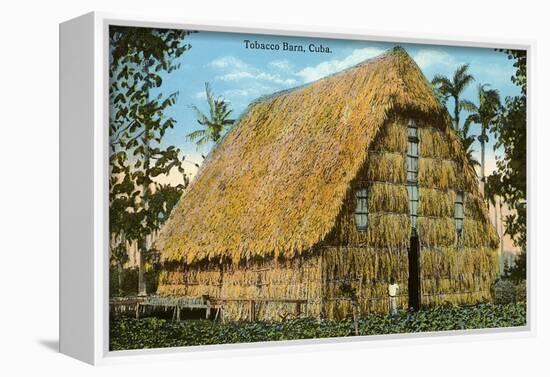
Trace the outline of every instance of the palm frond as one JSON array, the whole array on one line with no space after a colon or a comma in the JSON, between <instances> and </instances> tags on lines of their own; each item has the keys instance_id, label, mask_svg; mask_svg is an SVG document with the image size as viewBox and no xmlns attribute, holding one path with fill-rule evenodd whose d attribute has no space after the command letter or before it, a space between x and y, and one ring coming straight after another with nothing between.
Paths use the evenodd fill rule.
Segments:
<instances>
[{"instance_id":1,"label":"palm frond","mask_svg":"<svg viewBox=\"0 0 550 377\"><path fill-rule=\"evenodd\" d=\"M204 129L195 131L186 136L191 140L196 141L197 146L203 145L210 141L216 143L220 140L230 126L236 121L229 118L233 110L229 108L229 104L222 96L215 97L215 96L209 84L205 83L206 98L209 108L209 115L204 114L198 107L193 105L192 108L196 113L197 121Z\"/></svg>"},{"instance_id":2,"label":"palm frond","mask_svg":"<svg viewBox=\"0 0 550 377\"><path fill-rule=\"evenodd\" d=\"M466 119L464 125L465 129L467 127L469 128L471 124L480 124L481 120L481 119L478 113L472 113L474 114L470 114Z\"/></svg>"},{"instance_id":3,"label":"palm frond","mask_svg":"<svg viewBox=\"0 0 550 377\"><path fill-rule=\"evenodd\" d=\"M469 68L469 64L463 64L454 72L453 79L453 85L455 93L458 96L471 82L475 80L473 76L467 72Z\"/></svg>"},{"instance_id":4,"label":"palm frond","mask_svg":"<svg viewBox=\"0 0 550 377\"><path fill-rule=\"evenodd\" d=\"M446 77L438 74L439 75L435 75L431 82L432 86L442 93L444 95L447 97L451 95L452 88L452 84L450 80Z\"/></svg>"},{"instance_id":5,"label":"palm frond","mask_svg":"<svg viewBox=\"0 0 550 377\"><path fill-rule=\"evenodd\" d=\"M198 139L199 138L204 137L207 133L207 131L205 130L196 130L186 135L186 138L190 141L194 141Z\"/></svg>"},{"instance_id":6,"label":"palm frond","mask_svg":"<svg viewBox=\"0 0 550 377\"><path fill-rule=\"evenodd\" d=\"M472 113L478 111L477 106L472 102L468 100L460 100L459 106L460 108L460 110L465 110Z\"/></svg>"},{"instance_id":7,"label":"palm frond","mask_svg":"<svg viewBox=\"0 0 550 377\"><path fill-rule=\"evenodd\" d=\"M196 115L197 121L199 124L204 125L208 122L208 118L197 106L193 105L191 107L194 111Z\"/></svg>"}]
</instances>

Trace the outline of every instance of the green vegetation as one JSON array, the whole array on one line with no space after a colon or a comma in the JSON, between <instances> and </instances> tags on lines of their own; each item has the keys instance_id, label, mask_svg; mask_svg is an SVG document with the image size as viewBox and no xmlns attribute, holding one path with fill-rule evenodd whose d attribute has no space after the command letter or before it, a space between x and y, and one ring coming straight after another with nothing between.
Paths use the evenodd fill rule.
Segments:
<instances>
[{"instance_id":1,"label":"green vegetation","mask_svg":"<svg viewBox=\"0 0 550 377\"><path fill-rule=\"evenodd\" d=\"M461 130L458 132L461 137L462 144L464 148L465 153L469 163L472 167L480 166L481 165L474 155L473 145L476 139L475 135L470 134L470 129L471 123L465 123Z\"/></svg>"},{"instance_id":2,"label":"green vegetation","mask_svg":"<svg viewBox=\"0 0 550 377\"><path fill-rule=\"evenodd\" d=\"M443 106L447 106L447 100L452 97L454 101L454 106L452 119L455 130L461 138L470 165L474 167L481 164L475 159L474 154L473 144L476 140L475 136L470 134L470 125L473 121L465 122L461 129L460 122L460 111L465 110L469 111L476 108L470 101L461 98L462 94L469 85L476 79L468 71L469 67L468 63L457 67L451 79L440 74L436 75L431 82L434 89L434 93Z\"/></svg>"},{"instance_id":3,"label":"green vegetation","mask_svg":"<svg viewBox=\"0 0 550 377\"><path fill-rule=\"evenodd\" d=\"M500 195L509 207L516 211L505 218L505 231L523 251L516 262L519 267L512 274L514 278L526 278L526 262L527 226L526 222L527 218L527 182L526 173L527 155L526 151L527 135L526 119L527 115L527 56L525 50L503 50L507 55L509 60L513 60L516 71L510 80L522 90L520 95L506 98L499 112L498 119L492 126L490 130L496 138L495 149L502 148L504 153L497 158L497 170L487 178L486 191L493 195Z\"/></svg>"},{"instance_id":4,"label":"green vegetation","mask_svg":"<svg viewBox=\"0 0 550 377\"><path fill-rule=\"evenodd\" d=\"M116 266L110 266L109 273L109 287L110 297L132 297L138 295L138 290L139 272L138 268L127 268L121 269ZM152 264L144 273L144 277L146 288L146 292L149 294L155 294L158 286L160 272L157 264Z\"/></svg>"},{"instance_id":5,"label":"green vegetation","mask_svg":"<svg viewBox=\"0 0 550 377\"><path fill-rule=\"evenodd\" d=\"M519 302L526 302L527 288L526 281L524 280L519 281L515 282L505 276L500 279L493 285L494 301L497 304L507 304Z\"/></svg>"},{"instance_id":6,"label":"green vegetation","mask_svg":"<svg viewBox=\"0 0 550 377\"><path fill-rule=\"evenodd\" d=\"M487 134L490 127L496 124L500 107L500 98L498 90L494 89L488 89L489 85L487 84L480 85L478 87L478 99L479 105L476 106L473 102L465 101L463 106L470 114L465 121L464 128L467 128L472 123L480 125L481 129L481 132L478 138L481 148L481 180L485 183L485 146L489 139Z\"/></svg>"},{"instance_id":7,"label":"green vegetation","mask_svg":"<svg viewBox=\"0 0 550 377\"><path fill-rule=\"evenodd\" d=\"M526 147L527 139L527 55L525 50L515 50L506 49L497 51L505 53L508 59L514 62L515 72L510 81L522 91L519 95L506 97L502 103L497 89L488 89L488 84L478 85L478 105L460 98L461 94L474 78L468 71L468 65L463 65L457 68L453 76L449 78L442 75L436 75L432 81L434 93L445 107L448 99L454 98L453 120L455 128L461 137L463 145L472 166L480 165L481 179L486 182L485 189L485 198L495 206L495 197L500 197L512 211L504 218L505 232L522 251L516 258L514 267L506 269L503 277L520 282L526 279L527 211ZM485 149L490 133L495 137L494 151L500 151L496 155L496 170L485 178ZM477 137L468 133L472 124L480 125L481 131L477 138L480 143L481 155L481 163L475 160L472 147ZM461 129L459 116L461 109L470 113Z\"/></svg>"},{"instance_id":8,"label":"green vegetation","mask_svg":"<svg viewBox=\"0 0 550 377\"><path fill-rule=\"evenodd\" d=\"M474 77L468 72L469 64L465 64L458 67L455 71L452 78L449 78L442 75L436 75L432 80L432 84L436 96L444 106L449 98L453 98L454 102L453 118L454 126L456 131L460 131L460 112L467 104L467 102L461 98L462 93L471 82L474 81Z\"/></svg>"},{"instance_id":9,"label":"green vegetation","mask_svg":"<svg viewBox=\"0 0 550 377\"><path fill-rule=\"evenodd\" d=\"M195 112L197 117L197 123L204 128L197 130L187 135L187 139L196 142L197 148L209 142L217 143L221 139L231 126L235 123L235 119L230 119L230 116L233 110L229 108L229 103L220 96L215 97L208 83L205 83L205 94L209 109L209 114L207 115L202 112L197 106L192 106L192 108Z\"/></svg>"},{"instance_id":10,"label":"green vegetation","mask_svg":"<svg viewBox=\"0 0 550 377\"><path fill-rule=\"evenodd\" d=\"M355 336L354 320L334 321L330 320L298 319L275 323L249 322L241 322L223 323L204 320L194 320L175 322L154 318L135 319L119 317L111 319L110 342L110 350L116 350L169 347L250 342ZM358 335L372 335L477 329L523 326L526 322L526 306L522 302L517 304L495 305L484 304L470 307L439 307L413 313L402 312L395 316L373 314L358 320Z\"/></svg>"},{"instance_id":11,"label":"green vegetation","mask_svg":"<svg viewBox=\"0 0 550 377\"><path fill-rule=\"evenodd\" d=\"M109 96L110 164L111 174L109 188L109 208L111 251L111 264L118 269L119 287L123 285L123 267L128 258L127 248L129 243L137 242L141 256L139 260L139 289L141 294L145 294L145 258L151 252L146 238L159 228L166 219L189 181L182 165L183 160L179 149L173 146L163 147L162 142L167 131L174 128L176 121L165 114L176 103L178 92L166 96L154 94L162 85L162 75L176 70L181 64L180 57L192 47L185 42L187 31L116 26L111 26L109 30L110 56L109 76L110 80ZM176 186L163 185L156 181L156 177L170 174L174 168L181 174L183 183Z\"/></svg>"}]
</instances>

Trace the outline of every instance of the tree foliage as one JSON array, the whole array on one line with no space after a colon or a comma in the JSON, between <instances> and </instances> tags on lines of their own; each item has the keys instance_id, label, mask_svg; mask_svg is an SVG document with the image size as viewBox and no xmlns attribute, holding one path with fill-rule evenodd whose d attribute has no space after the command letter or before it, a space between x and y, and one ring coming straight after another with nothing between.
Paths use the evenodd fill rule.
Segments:
<instances>
[{"instance_id":1,"label":"tree foliage","mask_svg":"<svg viewBox=\"0 0 550 377\"><path fill-rule=\"evenodd\" d=\"M462 128L460 126L460 111L472 107L471 102L461 98L463 91L475 80L473 75L468 72L469 64L463 64L457 68L451 78L439 74L434 77L431 83L436 97L443 106L447 106L447 102L449 98L453 98L454 102L453 116L451 117L456 131L460 137L469 162L473 167L481 165L474 156L474 151L473 146L476 139L474 135L470 134L470 124L464 124Z\"/></svg>"},{"instance_id":2,"label":"tree foliage","mask_svg":"<svg viewBox=\"0 0 550 377\"><path fill-rule=\"evenodd\" d=\"M509 266L505 266L503 277L516 282L519 282L526 279L527 273L527 266L526 251L524 250L515 257L513 265Z\"/></svg>"},{"instance_id":3,"label":"tree foliage","mask_svg":"<svg viewBox=\"0 0 550 377\"><path fill-rule=\"evenodd\" d=\"M454 114L453 119L455 130L459 131L460 125L460 112L463 108L466 102L461 97L462 93L470 83L474 81L474 77L468 72L469 66L467 63L458 67L455 71L452 78L441 75L436 75L432 80L432 84L436 96L442 104L445 104L449 98L453 98L454 102Z\"/></svg>"},{"instance_id":4,"label":"tree foliage","mask_svg":"<svg viewBox=\"0 0 550 377\"><path fill-rule=\"evenodd\" d=\"M229 107L229 104L226 100L219 96L215 97L208 83L205 83L205 90L206 98L209 108L209 114L207 115L202 112L197 106L192 106L192 109L196 112L197 121L202 128L187 135L187 139L191 141L195 141L198 147L210 142L217 143L229 128L234 124L235 120L230 118L232 111Z\"/></svg>"},{"instance_id":5,"label":"tree foliage","mask_svg":"<svg viewBox=\"0 0 550 377\"><path fill-rule=\"evenodd\" d=\"M464 125L465 128L469 128L471 124L479 124L481 130L478 138L481 148L481 179L485 182L485 147L488 140L488 135L489 128L495 124L497 120L500 107L500 96L498 90L494 89L490 89L488 84L480 84L477 91L478 97L478 105L476 105L472 102L468 101L463 101L462 107L470 113L466 119Z\"/></svg>"},{"instance_id":6,"label":"tree foliage","mask_svg":"<svg viewBox=\"0 0 550 377\"><path fill-rule=\"evenodd\" d=\"M487 189L497 195L501 196L514 213L507 216L505 220L505 232L513 239L514 243L525 251L527 239L527 177L526 173L527 159L526 153L527 137L526 119L527 115L527 61L526 50L500 50L507 54L509 60L514 60L515 73L510 80L522 90L520 95L506 98L504 104L498 114L497 121L492 124L491 129L496 138L495 150L502 148L503 154L497 158L496 171L488 178Z\"/></svg>"},{"instance_id":7,"label":"tree foliage","mask_svg":"<svg viewBox=\"0 0 550 377\"><path fill-rule=\"evenodd\" d=\"M112 258L119 263L126 257L125 241L143 241L145 237L159 228L177 201L188 180L182 165L179 149L173 146L163 147L162 140L168 130L174 127L176 120L165 115L167 109L175 104L178 96L177 92L165 96L161 94L154 96L153 91L162 85L162 74L171 72L179 67L178 58L192 46L184 42L188 31L129 27L111 26L109 31L110 45L110 66L109 70L110 84L110 116L109 120L110 140L110 166L111 170L109 199L110 203L110 229L111 237L123 236L111 251ZM182 176L182 184L172 187L159 184L155 178L168 174L175 168Z\"/></svg>"},{"instance_id":8,"label":"tree foliage","mask_svg":"<svg viewBox=\"0 0 550 377\"><path fill-rule=\"evenodd\" d=\"M470 133L470 124L465 123L461 130L458 131L468 161L470 165L474 167L480 165L480 162L474 157L475 150L473 149L473 145L476 140L476 136Z\"/></svg>"}]
</instances>

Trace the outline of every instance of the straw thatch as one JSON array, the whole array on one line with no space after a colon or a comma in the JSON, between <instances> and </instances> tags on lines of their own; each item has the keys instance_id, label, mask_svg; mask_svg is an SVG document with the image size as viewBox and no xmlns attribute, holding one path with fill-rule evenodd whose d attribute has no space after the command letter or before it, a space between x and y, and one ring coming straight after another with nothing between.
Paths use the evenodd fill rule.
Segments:
<instances>
[{"instance_id":1,"label":"straw thatch","mask_svg":"<svg viewBox=\"0 0 550 377\"><path fill-rule=\"evenodd\" d=\"M183 265L162 271L157 295L165 296L198 297L206 295L217 300L227 301L224 305L224 318L234 320L247 320L250 315L249 300L256 300L255 316L264 320L280 320L284 318L299 316L308 316L319 317L321 308L321 259L317 254L292 259L253 261L236 266L231 264L198 264L191 267ZM297 302L300 302L300 313L296 314Z\"/></svg>"},{"instance_id":2,"label":"straw thatch","mask_svg":"<svg viewBox=\"0 0 550 377\"><path fill-rule=\"evenodd\" d=\"M352 312L350 299L344 295L341 290L342 284L349 284L356 290L359 313L364 314L371 312L384 312L388 310L387 293L388 276L394 276L401 289L399 300L399 306L407 307L407 296L408 258L406 249L377 248L373 247L324 247L322 261L323 281L323 313L325 317L337 319L348 317Z\"/></svg>"},{"instance_id":3,"label":"straw thatch","mask_svg":"<svg viewBox=\"0 0 550 377\"><path fill-rule=\"evenodd\" d=\"M387 282L392 275L402 287L398 305L407 307L408 249L412 232L406 178L407 126L409 119L415 119L419 129L418 213L417 230L421 245L421 282L423 299L427 303L472 303L488 299L490 284L495 274L494 257L499 238L490 223L474 170L469 164L458 136L452 128L447 111L438 104L430 86L412 59L401 49L397 48L377 58L295 90L282 92L254 103L208 159L162 230L157 246L167 267L160 281L158 294L188 296L209 295L226 301L225 318L246 319L251 315L246 300L259 300L255 319L277 320L296 310L295 300L307 301L300 315L344 318L352 313L352 302L342 294L342 284L350 284L357 292L359 313L387 310ZM360 188L368 188L368 228L364 231L358 230L355 223L356 191ZM463 236L459 237L455 228L454 203L458 192L464 193L465 215Z\"/></svg>"},{"instance_id":4,"label":"straw thatch","mask_svg":"<svg viewBox=\"0 0 550 377\"><path fill-rule=\"evenodd\" d=\"M163 260L177 260L190 263L205 259L211 260L230 259L234 263L254 257L283 256L289 258L309 250L318 243L332 230L351 182L367 158L367 150L391 113L402 109L409 114L426 119L439 119L438 126L444 130L446 113L434 96L430 86L414 62L403 50L399 48L347 70L300 88L275 95L252 105L247 112L205 163L196 179L175 209L161 235L159 244ZM384 158L387 168L395 169L396 175L390 178L396 182L403 182L402 156L396 155ZM403 135L394 142L402 150L405 145Z\"/></svg>"},{"instance_id":5,"label":"straw thatch","mask_svg":"<svg viewBox=\"0 0 550 377\"><path fill-rule=\"evenodd\" d=\"M422 286L423 302L428 305L433 304L474 304L491 300L491 290L498 267L497 255L494 250L486 247L460 249L454 248L424 248L422 253L421 260L423 272Z\"/></svg>"}]
</instances>

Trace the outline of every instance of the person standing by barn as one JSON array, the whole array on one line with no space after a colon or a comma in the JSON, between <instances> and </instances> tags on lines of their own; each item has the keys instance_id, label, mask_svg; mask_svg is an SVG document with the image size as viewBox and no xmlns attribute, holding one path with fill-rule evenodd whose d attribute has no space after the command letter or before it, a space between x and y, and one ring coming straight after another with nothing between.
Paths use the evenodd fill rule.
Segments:
<instances>
[{"instance_id":1,"label":"person standing by barn","mask_svg":"<svg viewBox=\"0 0 550 377\"><path fill-rule=\"evenodd\" d=\"M390 277L390 283L388 287L390 314L392 316L397 315L397 295L399 290L399 286L396 282L394 277Z\"/></svg>"}]
</instances>

